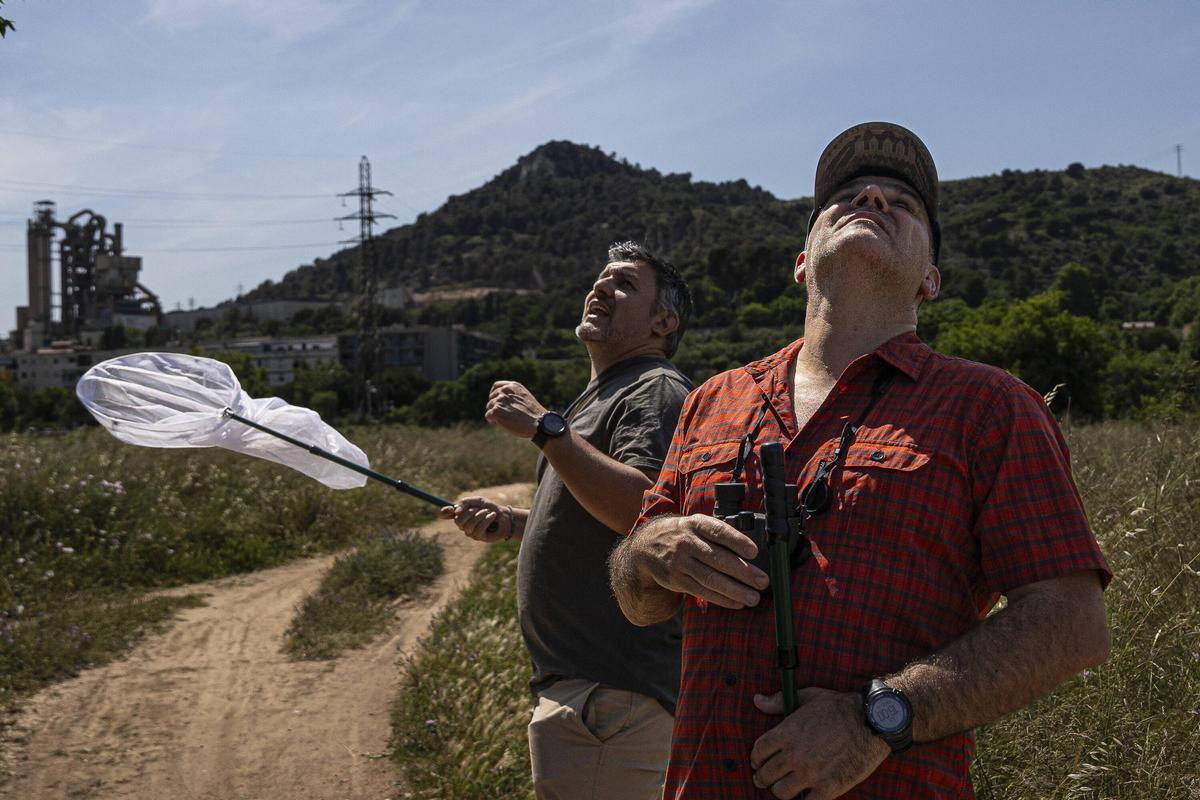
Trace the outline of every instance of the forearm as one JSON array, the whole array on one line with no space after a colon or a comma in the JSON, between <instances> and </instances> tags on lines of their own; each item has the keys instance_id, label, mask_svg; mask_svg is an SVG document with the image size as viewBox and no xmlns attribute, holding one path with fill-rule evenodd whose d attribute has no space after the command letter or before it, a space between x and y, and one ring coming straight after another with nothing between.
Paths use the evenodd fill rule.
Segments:
<instances>
[{"instance_id":1,"label":"forearm","mask_svg":"<svg viewBox=\"0 0 1200 800\"><path fill-rule=\"evenodd\" d=\"M503 513L511 513L510 521L511 527L511 532L510 539L521 540L526 526L529 514L529 510L510 506L503 506Z\"/></svg>"},{"instance_id":2,"label":"forearm","mask_svg":"<svg viewBox=\"0 0 1200 800\"><path fill-rule=\"evenodd\" d=\"M931 657L911 664L885 680L907 694L914 708L914 741L931 741L994 721L1031 703L1083 668L1100 663L1108 656L1109 640L1101 591L1094 574L1089 571L1052 582L1064 584L1063 591L1033 591L1009 597L1009 605Z\"/></svg>"},{"instance_id":3,"label":"forearm","mask_svg":"<svg viewBox=\"0 0 1200 800\"><path fill-rule=\"evenodd\" d=\"M609 559L610 582L619 605L626 618L635 625L644 626L654 624L668 619L678 611L683 599L682 594L663 587L655 578L648 564L643 546L647 533L653 534L653 526L677 517L670 515L656 518L645 523L623 540L614 550Z\"/></svg>"},{"instance_id":4,"label":"forearm","mask_svg":"<svg viewBox=\"0 0 1200 800\"><path fill-rule=\"evenodd\" d=\"M653 486L653 480L639 469L619 462L594 447L575 431L569 429L563 436L547 441L543 448L544 453L572 495L592 516L617 533L622 534L628 532L638 518L644 491Z\"/></svg>"}]
</instances>

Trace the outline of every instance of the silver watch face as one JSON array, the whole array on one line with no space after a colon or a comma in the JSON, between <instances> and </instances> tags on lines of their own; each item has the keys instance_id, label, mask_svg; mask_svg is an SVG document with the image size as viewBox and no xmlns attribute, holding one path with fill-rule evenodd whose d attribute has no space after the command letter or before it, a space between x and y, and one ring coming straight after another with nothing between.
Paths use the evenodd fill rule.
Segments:
<instances>
[{"instance_id":1,"label":"silver watch face","mask_svg":"<svg viewBox=\"0 0 1200 800\"><path fill-rule=\"evenodd\" d=\"M902 701L893 695L887 694L883 694L873 697L869 705L868 712L873 727L880 732L888 734L899 732L908 724L908 712Z\"/></svg>"}]
</instances>

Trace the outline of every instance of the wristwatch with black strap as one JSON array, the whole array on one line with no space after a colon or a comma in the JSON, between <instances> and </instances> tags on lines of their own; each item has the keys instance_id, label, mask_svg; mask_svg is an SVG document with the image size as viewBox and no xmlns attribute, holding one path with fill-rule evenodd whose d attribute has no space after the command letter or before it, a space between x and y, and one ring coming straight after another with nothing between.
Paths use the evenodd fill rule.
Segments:
<instances>
[{"instance_id":1,"label":"wristwatch with black strap","mask_svg":"<svg viewBox=\"0 0 1200 800\"><path fill-rule=\"evenodd\" d=\"M871 681L863 691L865 721L869 728L889 745L894 755L907 751L912 746L912 733L913 711L911 704L903 692L890 686L881 679L876 678Z\"/></svg>"},{"instance_id":2,"label":"wristwatch with black strap","mask_svg":"<svg viewBox=\"0 0 1200 800\"><path fill-rule=\"evenodd\" d=\"M550 438L557 438L566 433L568 427L565 418L561 415L552 411L547 411L538 419L536 431L531 440L540 450Z\"/></svg>"}]
</instances>

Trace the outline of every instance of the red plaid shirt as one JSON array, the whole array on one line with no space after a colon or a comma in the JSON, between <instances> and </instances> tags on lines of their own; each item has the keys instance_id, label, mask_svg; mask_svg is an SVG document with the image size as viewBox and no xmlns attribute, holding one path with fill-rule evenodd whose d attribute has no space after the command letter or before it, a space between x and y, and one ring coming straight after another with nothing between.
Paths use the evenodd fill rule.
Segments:
<instances>
[{"instance_id":1,"label":"red plaid shirt","mask_svg":"<svg viewBox=\"0 0 1200 800\"><path fill-rule=\"evenodd\" d=\"M746 508L762 509L757 446L772 439L785 443L788 480L802 487L814 476L819 459L830 460L844 423L858 421L885 360L899 373L868 415L830 484L836 495L828 511L809 520L807 529L817 555L793 571L792 589L798 654L797 685L857 692L873 677L888 674L943 647L982 620L1001 594L1028 583L1085 570L1098 570L1106 583L1111 574L1091 532L1071 474L1067 448L1040 395L1002 370L935 353L913 334L903 334L851 363L814 417L798 432L787 371L802 343L797 341L770 357L712 378L688 397L657 485L645 495L641 521L665 513L712 514L715 483L729 480L740 441L768 407L742 479L750 485ZM687 599L684 612L682 680L665 794L667 798L772 798L753 786L749 755L755 740L780 721L754 709L752 695L778 692L780 676L775 647L772 599L768 596L755 608L732 611ZM847 798L970 798L974 737L967 733L913 746L907 753L887 758L872 776L848 793Z\"/></svg>"}]
</instances>

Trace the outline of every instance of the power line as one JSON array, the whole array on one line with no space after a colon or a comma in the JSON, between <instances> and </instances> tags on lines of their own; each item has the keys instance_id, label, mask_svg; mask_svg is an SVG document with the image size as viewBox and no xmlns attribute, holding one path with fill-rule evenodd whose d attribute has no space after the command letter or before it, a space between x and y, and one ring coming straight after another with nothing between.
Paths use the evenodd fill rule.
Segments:
<instances>
[{"instance_id":1,"label":"power line","mask_svg":"<svg viewBox=\"0 0 1200 800\"><path fill-rule=\"evenodd\" d=\"M293 219L272 219L230 220L181 219L159 218L122 218L122 222L150 225L199 225L203 226L248 225L280 225L321 223L330 222L329 218L323 217L319 218Z\"/></svg>"},{"instance_id":2,"label":"power line","mask_svg":"<svg viewBox=\"0 0 1200 800\"><path fill-rule=\"evenodd\" d=\"M0 130L0 135L21 137L35 139L49 139L113 147L165 152L261 158L333 160L343 160L347 158L347 154L320 154L275 152L269 151L248 151L217 149L193 148L127 143L113 140L102 140L53 134L34 133L17 131Z\"/></svg>"},{"instance_id":3,"label":"power line","mask_svg":"<svg viewBox=\"0 0 1200 800\"><path fill-rule=\"evenodd\" d=\"M200 227L248 227L327 223L332 221L328 218L318 218L287 220L249 220L235 221L213 220L190 220L122 218L120 222L136 224L140 227L153 228ZM22 225L27 224L27 220L23 219L16 220L0 220L0 225Z\"/></svg>"},{"instance_id":4,"label":"power line","mask_svg":"<svg viewBox=\"0 0 1200 800\"><path fill-rule=\"evenodd\" d=\"M271 250L294 249L324 247L336 247L340 242L319 242L315 243L280 245L241 246L194 248L137 248L139 253L169 253L192 252L217 252L240 251Z\"/></svg>"},{"instance_id":5,"label":"power line","mask_svg":"<svg viewBox=\"0 0 1200 800\"><path fill-rule=\"evenodd\" d=\"M117 189L66 184L37 183L0 179L0 191L16 192L15 191L27 192L32 190L71 194L92 194L106 196L140 197L151 199L203 199L236 200L325 199L336 195L332 192L316 194L263 194L182 192L141 189Z\"/></svg>"},{"instance_id":6,"label":"power line","mask_svg":"<svg viewBox=\"0 0 1200 800\"><path fill-rule=\"evenodd\" d=\"M237 246L217 247L179 248L135 248L137 254L148 253L188 253L281 250L323 247L337 247L341 242L320 242L316 243L277 245ZM27 245L19 244L0 244L0 249L11 250L25 250Z\"/></svg>"}]
</instances>

